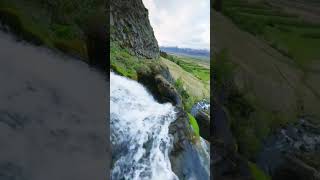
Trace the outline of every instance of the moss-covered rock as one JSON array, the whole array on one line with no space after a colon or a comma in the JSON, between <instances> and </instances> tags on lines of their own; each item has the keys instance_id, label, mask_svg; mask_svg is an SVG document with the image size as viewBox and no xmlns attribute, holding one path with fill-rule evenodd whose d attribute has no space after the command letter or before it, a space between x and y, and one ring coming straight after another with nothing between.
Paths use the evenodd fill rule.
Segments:
<instances>
[{"instance_id":1,"label":"moss-covered rock","mask_svg":"<svg viewBox=\"0 0 320 180\"><path fill-rule=\"evenodd\" d=\"M249 162L248 163L249 167L253 177L253 180L271 180L270 176L266 175L255 163Z\"/></svg>"},{"instance_id":2,"label":"moss-covered rock","mask_svg":"<svg viewBox=\"0 0 320 180\"><path fill-rule=\"evenodd\" d=\"M0 9L0 20L3 26L6 26L10 29L8 30L12 32L15 34L20 38L33 43L36 45L40 45L44 44L44 41L40 34L37 34L37 32L31 30L24 24L23 23L20 18L18 12L13 9L9 8L4 8L6 9Z\"/></svg>"},{"instance_id":3,"label":"moss-covered rock","mask_svg":"<svg viewBox=\"0 0 320 180\"><path fill-rule=\"evenodd\" d=\"M105 2L101 0L74 0L68 1L58 0L53 3L48 1L42 1L34 0L27 3L16 0L9 1L5 0L1 5L0 12L0 22L9 28L11 32L17 36L19 40L23 40L38 45L42 45L50 48L57 49L67 54L78 57L85 60L91 64L106 69L108 56L108 37L107 39L108 31L107 24L108 20L106 11Z\"/></svg>"},{"instance_id":4,"label":"moss-covered rock","mask_svg":"<svg viewBox=\"0 0 320 180\"><path fill-rule=\"evenodd\" d=\"M195 120L195 116L194 118L190 113L188 113L189 121L192 128L194 132L197 137L200 137L200 131L199 126L196 119Z\"/></svg>"}]
</instances>

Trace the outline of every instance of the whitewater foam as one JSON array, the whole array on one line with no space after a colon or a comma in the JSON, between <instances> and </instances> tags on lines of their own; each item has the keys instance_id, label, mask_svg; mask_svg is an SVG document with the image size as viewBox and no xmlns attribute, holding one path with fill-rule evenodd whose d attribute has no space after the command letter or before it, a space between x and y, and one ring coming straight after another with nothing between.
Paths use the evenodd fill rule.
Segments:
<instances>
[{"instance_id":1,"label":"whitewater foam","mask_svg":"<svg viewBox=\"0 0 320 180\"><path fill-rule=\"evenodd\" d=\"M178 178L171 169L169 157L169 153L173 143L169 133L169 124L174 121L176 117L174 108L170 103L162 104L157 103L154 99L142 85L135 81L122 77L111 72L110 75L110 106L111 124L112 162L113 162L111 176L112 180L126 179L127 180L178 180Z\"/></svg>"}]
</instances>

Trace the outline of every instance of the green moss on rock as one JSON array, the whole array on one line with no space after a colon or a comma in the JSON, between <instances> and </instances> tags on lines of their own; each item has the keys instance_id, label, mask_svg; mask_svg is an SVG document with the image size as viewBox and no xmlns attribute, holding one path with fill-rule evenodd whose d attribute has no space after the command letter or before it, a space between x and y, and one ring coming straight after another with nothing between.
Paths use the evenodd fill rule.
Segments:
<instances>
[{"instance_id":1,"label":"green moss on rock","mask_svg":"<svg viewBox=\"0 0 320 180\"><path fill-rule=\"evenodd\" d=\"M249 162L248 163L249 167L254 180L271 180L271 178L262 171L255 163Z\"/></svg>"},{"instance_id":2,"label":"green moss on rock","mask_svg":"<svg viewBox=\"0 0 320 180\"><path fill-rule=\"evenodd\" d=\"M122 75L131 79L137 80L138 78L138 72L152 72L150 71L156 72L160 72L163 67L161 63L159 62L160 61L147 59L135 56L136 55L131 54L130 50L124 47L122 47L116 42L110 42L110 51L111 69L116 72Z\"/></svg>"},{"instance_id":3,"label":"green moss on rock","mask_svg":"<svg viewBox=\"0 0 320 180\"><path fill-rule=\"evenodd\" d=\"M189 113L188 112L189 121L190 125L191 125L193 130L197 137L199 137L200 136L198 123L197 122L195 118Z\"/></svg>"},{"instance_id":4,"label":"green moss on rock","mask_svg":"<svg viewBox=\"0 0 320 180\"><path fill-rule=\"evenodd\" d=\"M9 8L2 8L4 9L0 9L0 19L2 23L3 24L9 27L11 31L18 35L21 38L25 40L33 43L37 45L41 45L45 43L45 39L43 35L38 31L35 28L27 26L28 25L24 24L20 17L19 12L13 9Z\"/></svg>"},{"instance_id":5,"label":"green moss on rock","mask_svg":"<svg viewBox=\"0 0 320 180\"><path fill-rule=\"evenodd\" d=\"M54 47L60 50L65 53L69 54L73 54L81 56L83 58L87 59L87 50L85 42L81 40L77 39L74 39L70 40L56 40L52 43L54 43Z\"/></svg>"}]
</instances>

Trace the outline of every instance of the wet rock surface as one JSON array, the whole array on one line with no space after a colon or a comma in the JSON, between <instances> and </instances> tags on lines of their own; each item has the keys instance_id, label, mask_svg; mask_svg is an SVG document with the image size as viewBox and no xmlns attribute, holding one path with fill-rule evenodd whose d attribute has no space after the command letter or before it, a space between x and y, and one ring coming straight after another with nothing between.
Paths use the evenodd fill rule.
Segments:
<instances>
[{"instance_id":1,"label":"wet rock surface","mask_svg":"<svg viewBox=\"0 0 320 180\"><path fill-rule=\"evenodd\" d=\"M205 169L209 167L209 155L206 156L204 152L205 148L197 144L197 140L195 139L193 131L189 123L189 119L188 114L183 110L182 105L181 98L179 94L171 84L172 78L168 70L164 67L160 67L156 68L152 68L149 72L144 70L138 72L138 81L144 85L155 98L158 101L162 103L171 103L175 106L176 116L176 120L170 124L169 129L169 133L173 138L173 147L170 153L170 157L171 165L173 171L179 178L184 179L194 178L197 179L209 179L209 169ZM203 163L207 161L207 165Z\"/></svg>"},{"instance_id":2,"label":"wet rock surface","mask_svg":"<svg viewBox=\"0 0 320 180\"><path fill-rule=\"evenodd\" d=\"M175 121L170 124L169 129L169 133L173 136L174 140L173 144L173 148L170 154L170 158L172 169L175 173L180 179L209 179L210 174L209 171L209 150L204 147L209 145L202 145L200 139L193 139L195 138L193 134L192 130L189 124L189 119L187 114L182 108L176 107L177 117Z\"/></svg>"},{"instance_id":3,"label":"wet rock surface","mask_svg":"<svg viewBox=\"0 0 320 180\"><path fill-rule=\"evenodd\" d=\"M211 139L210 138L210 103L206 101L200 101L193 106L191 110L191 114L194 116L197 121L199 128L200 132L200 136L207 140Z\"/></svg>"},{"instance_id":4,"label":"wet rock surface","mask_svg":"<svg viewBox=\"0 0 320 180\"><path fill-rule=\"evenodd\" d=\"M173 86L161 75L157 75L155 76L155 80L157 87L157 88L161 97L162 101L167 101L171 102L174 106L180 107L182 106L182 102L181 98L179 94Z\"/></svg>"},{"instance_id":5,"label":"wet rock surface","mask_svg":"<svg viewBox=\"0 0 320 180\"><path fill-rule=\"evenodd\" d=\"M171 83L172 83L173 79L167 68L159 65L160 66L153 67L149 67L152 69L148 70L144 69L137 72L138 76L138 82L142 83L151 93L158 102L163 103L169 102L173 104L175 106L181 107L182 104L180 95L179 94L176 90Z\"/></svg>"},{"instance_id":6,"label":"wet rock surface","mask_svg":"<svg viewBox=\"0 0 320 180\"><path fill-rule=\"evenodd\" d=\"M306 120L302 119L295 124L286 126L282 128L266 139L263 149L258 156L258 164L275 179L285 179L289 178L309 180L314 179L320 179L320 172L319 174L320 166L319 160L320 158L320 130L319 126L313 124Z\"/></svg>"}]
</instances>

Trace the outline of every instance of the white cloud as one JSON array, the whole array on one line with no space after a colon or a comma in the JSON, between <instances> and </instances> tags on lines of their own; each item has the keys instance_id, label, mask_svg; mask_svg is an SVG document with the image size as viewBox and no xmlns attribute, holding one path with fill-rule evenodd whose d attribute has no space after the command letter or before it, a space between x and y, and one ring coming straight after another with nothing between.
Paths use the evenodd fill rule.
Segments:
<instances>
[{"instance_id":1,"label":"white cloud","mask_svg":"<svg viewBox=\"0 0 320 180\"><path fill-rule=\"evenodd\" d=\"M145 6L149 11L149 18L157 39L160 46L175 46L193 48L210 49L210 0L143 0Z\"/></svg>"}]
</instances>

